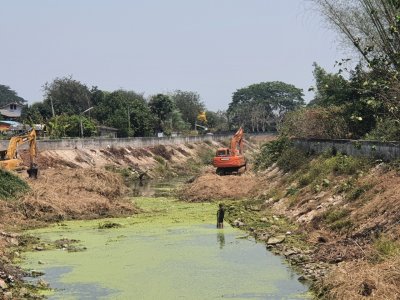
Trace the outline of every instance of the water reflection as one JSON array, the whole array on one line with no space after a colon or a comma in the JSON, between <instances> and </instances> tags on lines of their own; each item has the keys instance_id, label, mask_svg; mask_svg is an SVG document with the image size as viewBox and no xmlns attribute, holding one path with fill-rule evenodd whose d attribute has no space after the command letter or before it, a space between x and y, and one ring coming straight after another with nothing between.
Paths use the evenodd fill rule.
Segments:
<instances>
[{"instance_id":1,"label":"water reflection","mask_svg":"<svg viewBox=\"0 0 400 300\"><path fill-rule=\"evenodd\" d=\"M223 231L221 229L219 232L218 230L217 236L217 240L219 243L220 249L224 249L223 248L225 245L225 236Z\"/></svg>"}]
</instances>

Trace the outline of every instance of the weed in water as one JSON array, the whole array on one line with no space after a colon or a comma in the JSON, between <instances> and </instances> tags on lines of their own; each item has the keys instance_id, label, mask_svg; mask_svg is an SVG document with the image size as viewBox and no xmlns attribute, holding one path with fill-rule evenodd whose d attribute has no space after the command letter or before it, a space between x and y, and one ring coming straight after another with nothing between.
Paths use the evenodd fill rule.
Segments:
<instances>
[{"instance_id":1,"label":"weed in water","mask_svg":"<svg viewBox=\"0 0 400 300\"><path fill-rule=\"evenodd\" d=\"M118 228L122 226L121 224L113 222L107 221L106 222L100 223L99 222L98 229L103 229Z\"/></svg>"}]
</instances>

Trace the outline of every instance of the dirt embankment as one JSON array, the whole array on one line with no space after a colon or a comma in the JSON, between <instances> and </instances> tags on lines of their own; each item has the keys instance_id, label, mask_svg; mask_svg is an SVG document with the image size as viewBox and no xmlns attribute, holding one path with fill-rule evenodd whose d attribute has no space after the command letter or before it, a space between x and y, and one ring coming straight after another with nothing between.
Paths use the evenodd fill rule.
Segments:
<instances>
[{"instance_id":1,"label":"dirt embankment","mask_svg":"<svg viewBox=\"0 0 400 300\"><path fill-rule=\"evenodd\" d=\"M181 193L182 197L190 201L210 201L222 199L242 199L228 209L228 218L233 224L251 232L256 238L265 241L270 249L286 257L292 265L302 270L303 274L300 279L311 281L316 291L328 299L398 299L400 292L400 209L400 174L386 163L371 164L367 169L349 174L327 174L310 184L298 173L283 173L276 165L261 173L219 177L207 172L188 185ZM294 228L281 220L286 219L298 225ZM312 169L308 174L314 174Z\"/></svg>"}]
</instances>

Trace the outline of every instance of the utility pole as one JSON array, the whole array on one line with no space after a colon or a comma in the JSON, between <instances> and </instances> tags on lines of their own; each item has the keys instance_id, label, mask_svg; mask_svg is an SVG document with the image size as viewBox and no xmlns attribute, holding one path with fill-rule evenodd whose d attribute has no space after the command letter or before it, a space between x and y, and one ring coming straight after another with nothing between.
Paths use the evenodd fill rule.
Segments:
<instances>
[{"instance_id":1,"label":"utility pole","mask_svg":"<svg viewBox=\"0 0 400 300\"><path fill-rule=\"evenodd\" d=\"M130 120L130 109L128 105L127 111L128 115L127 114L128 120L128 135L129 137L130 127L131 127Z\"/></svg>"},{"instance_id":2,"label":"utility pole","mask_svg":"<svg viewBox=\"0 0 400 300\"><path fill-rule=\"evenodd\" d=\"M87 109L81 113L80 114L80 126L81 134L81 138L83 138L83 126L82 122L83 114L89 111L95 107L91 107Z\"/></svg>"}]
</instances>

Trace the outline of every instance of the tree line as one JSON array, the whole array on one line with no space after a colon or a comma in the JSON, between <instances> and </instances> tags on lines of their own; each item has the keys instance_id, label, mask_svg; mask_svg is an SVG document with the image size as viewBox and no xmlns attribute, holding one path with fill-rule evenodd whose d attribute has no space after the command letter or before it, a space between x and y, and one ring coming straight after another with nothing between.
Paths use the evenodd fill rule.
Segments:
<instances>
[{"instance_id":1,"label":"tree line","mask_svg":"<svg viewBox=\"0 0 400 300\"><path fill-rule=\"evenodd\" d=\"M104 91L95 86L90 88L71 77L57 78L43 86L44 96L42 101L28 105L26 100L18 96L16 92L4 85L0 85L0 106L12 102L16 102L24 105L22 119L25 123L38 124L46 124L48 134L52 137L74 137L82 135L86 137L95 135L97 126L101 125L118 129L118 137L152 136L159 132L169 135L173 132L181 132L188 133L194 130L204 131L204 127L213 132L224 132L235 130L241 126L248 132L262 132L274 130L285 113L303 104L302 91L294 86L280 82L266 82L239 89L234 93L228 110L215 112L207 110L198 93L194 92L177 90L168 94L158 94L145 98L143 94L128 90Z\"/></svg>"}]
</instances>

